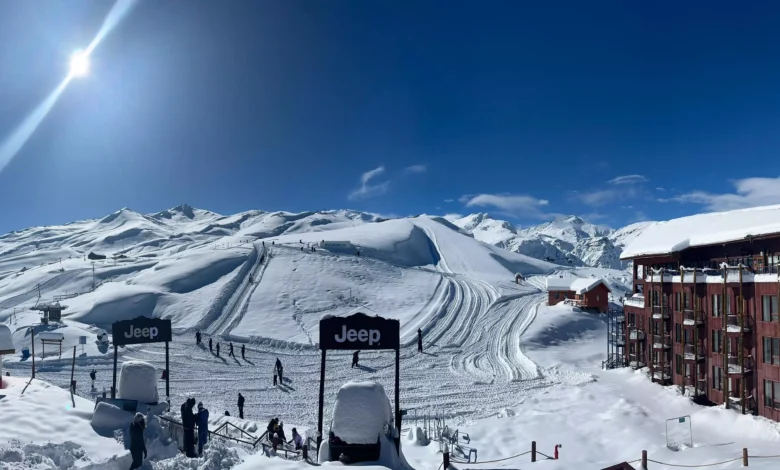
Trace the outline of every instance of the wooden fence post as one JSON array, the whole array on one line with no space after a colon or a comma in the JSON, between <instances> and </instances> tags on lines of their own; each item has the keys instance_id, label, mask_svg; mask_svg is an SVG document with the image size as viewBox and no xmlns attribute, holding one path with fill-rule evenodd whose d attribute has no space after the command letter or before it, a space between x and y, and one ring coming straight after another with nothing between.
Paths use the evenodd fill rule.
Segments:
<instances>
[{"instance_id":1,"label":"wooden fence post","mask_svg":"<svg viewBox=\"0 0 780 470\"><path fill-rule=\"evenodd\" d=\"M647 457L647 451L645 450L642 451L641 468L643 470L648 470Z\"/></svg>"},{"instance_id":2,"label":"wooden fence post","mask_svg":"<svg viewBox=\"0 0 780 470\"><path fill-rule=\"evenodd\" d=\"M742 454L743 467L748 467L748 449L743 447Z\"/></svg>"},{"instance_id":3,"label":"wooden fence post","mask_svg":"<svg viewBox=\"0 0 780 470\"><path fill-rule=\"evenodd\" d=\"M531 452L531 462L536 462L536 441L532 441Z\"/></svg>"}]
</instances>

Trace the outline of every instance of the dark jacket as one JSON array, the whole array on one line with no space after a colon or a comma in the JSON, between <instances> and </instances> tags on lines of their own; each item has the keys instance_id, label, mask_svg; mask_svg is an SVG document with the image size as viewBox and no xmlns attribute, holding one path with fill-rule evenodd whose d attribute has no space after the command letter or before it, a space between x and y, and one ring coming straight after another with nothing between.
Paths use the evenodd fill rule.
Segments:
<instances>
[{"instance_id":1,"label":"dark jacket","mask_svg":"<svg viewBox=\"0 0 780 470\"><path fill-rule=\"evenodd\" d=\"M195 423L195 416L192 409L193 407L189 400L183 404L181 408L182 424L185 429L194 429Z\"/></svg>"},{"instance_id":2,"label":"dark jacket","mask_svg":"<svg viewBox=\"0 0 780 470\"><path fill-rule=\"evenodd\" d=\"M244 406L245 399L243 395L239 394L238 403L238 407L240 408Z\"/></svg>"},{"instance_id":3,"label":"dark jacket","mask_svg":"<svg viewBox=\"0 0 780 470\"><path fill-rule=\"evenodd\" d=\"M134 421L130 426L130 450L140 451L144 451L146 450L144 438L144 430L145 426L143 422Z\"/></svg>"}]
</instances>

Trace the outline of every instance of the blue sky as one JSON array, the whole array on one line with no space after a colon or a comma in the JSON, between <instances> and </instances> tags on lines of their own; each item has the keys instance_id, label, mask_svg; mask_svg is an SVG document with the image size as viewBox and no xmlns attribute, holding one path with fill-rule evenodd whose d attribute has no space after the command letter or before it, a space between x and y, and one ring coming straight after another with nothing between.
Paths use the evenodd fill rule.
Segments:
<instances>
[{"instance_id":1,"label":"blue sky","mask_svg":"<svg viewBox=\"0 0 780 470\"><path fill-rule=\"evenodd\" d=\"M614 227L638 220L659 220L704 211L780 203L780 60L779 2L582 2L338 1L172 2L141 0L93 51L90 76L72 81L36 131L0 173L0 232L101 216L125 206L150 213L184 203L228 214L252 208L293 211L346 208L389 214L489 212L522 225L544 222L557 214L576 214ZM90 43L111 8L110 1L0 1L0 144L63 81L72 52Z\"/></svg>"}]
</instances>

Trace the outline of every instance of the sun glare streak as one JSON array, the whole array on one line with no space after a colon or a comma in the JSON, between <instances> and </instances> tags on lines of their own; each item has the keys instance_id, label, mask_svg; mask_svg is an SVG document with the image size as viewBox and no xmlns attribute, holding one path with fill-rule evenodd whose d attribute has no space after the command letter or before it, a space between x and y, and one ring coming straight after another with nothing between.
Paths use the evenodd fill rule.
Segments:
<instances>
[{"instance_id":1,"label":"sun glare streak","mask_svg":"<svg viewBox=\"0 0 780 470\"><path fill-rule=\"evenodd\" d=\"M72 78L68 77L60 83L57 87L10 135L0 146L0 173L24 145L53 107L71 79Z\"/></svg>"},{"instance_id":2,"label":"sun glare streak","mask_svg":"<svg viewBox=\"0 0 780 470\"><path fill-rule=\"evenodd\" d=\"M85 56L89 57L95 48L112 29L130 12L137 2L137 0L117 0L116 2L106 17L99 31L84 52Z\"/></svg>"},{"instance_id":3,"label":"sun glare streak","mask_svg":"<svg viewBox=\"0 0 780 470\"><path fill-rule=\"evenodd\" d=\"M89 57L95 48L103 39L131 10L138 0L117 0L105 19L99 31L88 47L83 51L78 51L71 59L69 74L46 99L33 110L25 119L5 140L0 143L0 174L26 143L54 106L66 87L74 77L83 76L88 72L89 64Z\"/></svg>"}]
</instances>

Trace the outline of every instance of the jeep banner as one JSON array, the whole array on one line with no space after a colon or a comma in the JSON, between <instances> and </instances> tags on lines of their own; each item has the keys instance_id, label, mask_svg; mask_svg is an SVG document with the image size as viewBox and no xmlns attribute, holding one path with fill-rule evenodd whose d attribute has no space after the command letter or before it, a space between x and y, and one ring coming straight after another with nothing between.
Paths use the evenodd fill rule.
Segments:
<instances>
[{"instance_id":1,"label":"jeep banner","mask_svg":"<svg viewBox=\"0 0 780 470\"><path fill-rule=\"evenodd\" d=\"M388 319L376 316L369 316L363 313L356 313L347 317L329 317L320 321L320 328L319 348L329 350L397 350L400 345L400 321Z\"/></svg>"},{"instance_id":2,"label":"jeep banner","mask_svg":"<svg viewBox=\"0 0 780 470\"><path fill-rule=\"evenodd\" d=\"M113 343L116 346L145 343L168 342L172 340L172 334L171 321L140 316L134 319L116 322L112 326Z\"/></svg>"}]
</instances>

